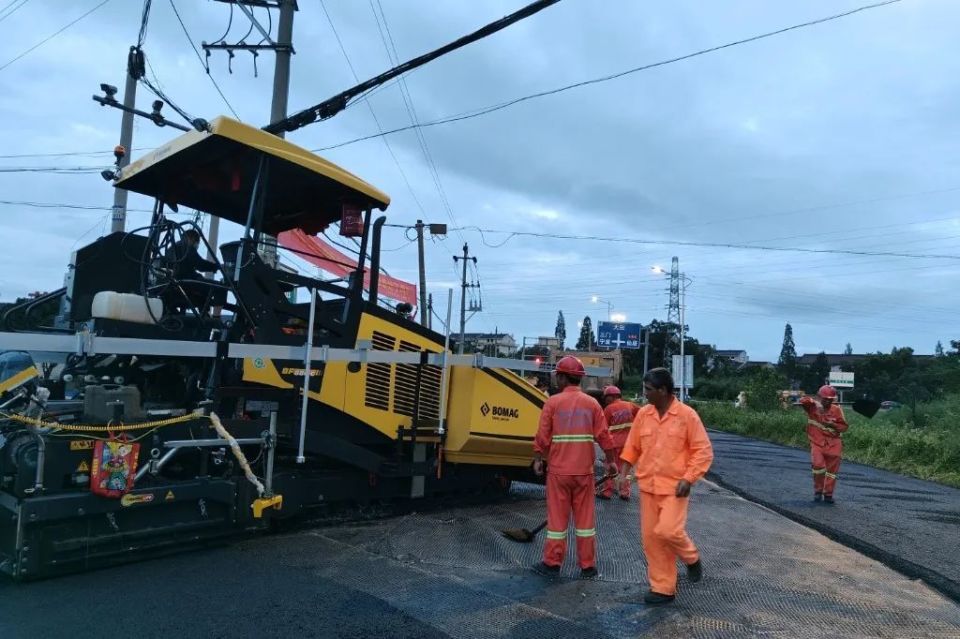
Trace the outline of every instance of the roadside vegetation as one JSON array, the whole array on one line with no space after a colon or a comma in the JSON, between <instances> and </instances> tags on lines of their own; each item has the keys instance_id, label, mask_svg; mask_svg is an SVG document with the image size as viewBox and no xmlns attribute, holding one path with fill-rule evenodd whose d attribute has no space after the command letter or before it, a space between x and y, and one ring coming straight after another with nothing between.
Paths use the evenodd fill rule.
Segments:
<instances>
[{"instance_id":1,"label":"roadside vegetation","mask_svg":"<svg viewBox=\"0 0 960 639\"><path fill-rule=\"evenodd\" d=\"M871 419L859 415L847 407L844 411L851 428L844 435L844 459L960 488L960 395L951 395L941 399L919 403L916 408L921 426L917 424L909 407L902 407L880 412ZM704 422L710 428L806 449L805 416L800 407L765 409L737 408L730 402L701 402L693 404Z\"/></svg>"}]
</instances>

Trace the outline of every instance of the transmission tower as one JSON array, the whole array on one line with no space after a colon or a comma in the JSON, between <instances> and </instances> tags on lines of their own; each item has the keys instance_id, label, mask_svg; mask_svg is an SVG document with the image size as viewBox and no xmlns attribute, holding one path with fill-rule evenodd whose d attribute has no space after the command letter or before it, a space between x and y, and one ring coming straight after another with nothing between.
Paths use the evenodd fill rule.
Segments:
<instances>
[{"instance_id":1,"label":"transmission tower","mask_svg":"<svg viewBox=\"0 0 960 639\"><path fill-rule=\"evenodd\" d=\"M672 365L672 355L679 353L679 328L681 320L680 305L680 283L679 260L675 255L672 259L672 265L670 274L669 295L669 300L667 320L668 324L672 324L675 328L671 333L666 341L664 351L664 364L669 370Z\"/></svg>"}]
</instances>

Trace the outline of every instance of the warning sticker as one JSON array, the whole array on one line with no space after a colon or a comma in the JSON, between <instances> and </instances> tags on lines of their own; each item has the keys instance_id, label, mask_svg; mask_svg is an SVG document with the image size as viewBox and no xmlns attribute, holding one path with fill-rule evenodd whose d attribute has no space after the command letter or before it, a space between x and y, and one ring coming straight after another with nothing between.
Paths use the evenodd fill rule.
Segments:
<instances>
[{"instance_id":1,"label":"warning sticker","mask_svg":"<svg viewBox=\"0 0 960 639\"><path fill-rule=\"evenodd\" d=\"M94 440L70 440L70 451L92 450L94 446Z\"/></svg>"},{"instance_id":2,"label":"warning sticker","mask_svg":"<svg viewBox=\"0 0 960 639\"><path fill-rule=\"evenodd\" d=\"M165 496L165 501L172 501L175 499L175 495L172 490L168 490Z\"/></svg>"},{"instance_id":3,"label":"warning sticker","mask_svg":"<svg viewBox=\"0 0 960 639\"><path fill-rule=\"evenodd\" d=\"M82 473L89 472L90 468L88 463L86 461L82 461L78 466L76 470L77 473Z\"/></svg>"}]
</instances>

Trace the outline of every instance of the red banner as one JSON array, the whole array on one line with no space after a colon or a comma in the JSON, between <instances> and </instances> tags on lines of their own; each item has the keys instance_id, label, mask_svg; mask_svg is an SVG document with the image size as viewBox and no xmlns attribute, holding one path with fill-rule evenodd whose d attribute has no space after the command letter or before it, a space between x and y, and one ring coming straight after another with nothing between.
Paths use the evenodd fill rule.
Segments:
<instances>
[{"instance_id":1,"label":"red banner","mask_svg":"<svg viewBox=\"0 0 960 639\"><path fill-rule=\"evenodd\" d=\"M280 233L278 237L279 244L291 250L298 251L297 255L327 272L342 277L352 273L356 268L356 260L341 253L315 236L308 235L298 228ZM379 293L385 297L417 306L417 293L415 285L386 275L381 273L379 277ZM365 267L364 288L369 291L370 269Z\"/></svg>"}]
</instances>

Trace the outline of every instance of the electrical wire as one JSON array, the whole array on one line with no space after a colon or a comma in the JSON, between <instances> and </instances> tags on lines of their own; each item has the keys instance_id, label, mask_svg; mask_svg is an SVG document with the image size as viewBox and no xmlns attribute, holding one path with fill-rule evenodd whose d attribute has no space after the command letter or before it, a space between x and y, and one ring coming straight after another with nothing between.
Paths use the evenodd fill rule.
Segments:
<instances>
[{"instance_id":1,"label":"electrical wire","mask_svg":"<svg viewBox=\"0 0 960 639\"><path fill-rule=\"evenodd\" d=\"M512 231L492 229L484 229L474 226L465 226L459 230L480 232L485 247L496 248L503 246L506 241L494 246L486 242L485 233L509 235L507 240L517 237L529 237L585 241L596 241L633 244L722 248L778 252L798 252L802 253L892 257L922 259L939 259L960 260L960 255L942 254L919 254L878 251L863 251L843 249L821 249L797 247L783 247L736 243L687 241L677 240L649 240L634 238L557 234L522 231Z\"/></svg>"},{"instance_id":2,"label":"electrical wire","mask_svg":"<svg viewBox=\"0 0 960 639\"><path fill-rule=\"evenodd\" d=\"M182 29L184 34L191 46L199 62L204 69L206 75L210 80L214 87L226 106L238 121L242 120L230 103L214 78L210 73L185 24L181 17L179 12L173 0L169 0L171 6Z\"/></svg>"},{"instance_id":3,"label":"electrical wire","mask_svg":"<svg viewBox=\"0 0 960 639\"><path fill-rule=\"evenodd\" d=\"M383 140L387 149L398 169L414 201L424 217L426 217L426 212L420 200L417 196L407 176L389 142L384 135ZM359 83L359 78L350 59L342 40L335 26L323 0L320 0L320 4L352 75L355 81ZM384 132L381 124L369 100L365 101L379 131Z\"/></svg>"},{"instance_id":4,"label":"electrical wire","mask_svg":"<svg viewBox=\"0 0 960 639\"><path fill-rule=\"evenodd\" d=\"M113 207L105 206L86 205L66 203L24 201L0 200L0 205L21 206L36 208L73 209L84 210L96 210L111 211ZM127 212L152 213L151 209L137 209L127 208Z\"/></svg>"},{"instance_id":5,"label":"electrical wire","mask_svg":"<svg viewBox=\"0 0 960 639\"><path fill-rule=\"evenodd\" d=\"M45 38L0 66L0 71L2 71L14 63L19 60L68 29L99 9L112 0L102 0L101 2L80 16Z\"/></svg>"},{"instance_id":6,"label":"electrical wire","mask_svg":"<svg viewBox=\"0 0 960 639\"><path fill-rule=\"evenodd\" d=\"M30 0L14 0L2 9L0 9L0 13L4 12L19 1L21 3L4 15L0 16L0 23L15 13L29 2Z\"/></svg>"},{"instance_id":7,"label":"electrical wire","mask_svg":"<svg viewBox=\"0 0 960 639\"><path fill-rule=\"evenodd\" d=\"M489 114L521 103L561 93L573 89L614 80L632 74L683 61L729 48L776 36L795 30L810 27L846 17L858 13L901 2L904 0L886 0L881 2L863 6L841 13L813 20L686 54L614 73L523 96L504 102L432 121L400 127L384 132L363 136L314 150L324 151L338 148L371 139L417 128L424 128L466 120Z\"/></svg>"}]
</instances>

